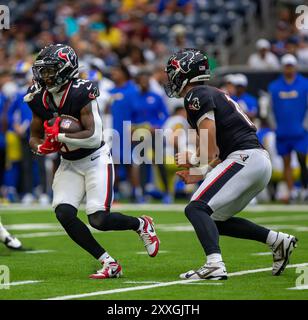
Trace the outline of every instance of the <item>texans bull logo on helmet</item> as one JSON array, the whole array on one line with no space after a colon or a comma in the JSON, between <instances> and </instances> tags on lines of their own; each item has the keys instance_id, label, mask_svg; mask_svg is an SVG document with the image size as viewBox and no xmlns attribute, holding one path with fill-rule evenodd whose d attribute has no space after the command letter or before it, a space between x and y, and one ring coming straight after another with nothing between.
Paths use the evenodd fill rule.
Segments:
<instances>
[{"instance_id":1,"label":"texans bull logo on helmet","mask_svg":"<svg viewBox=\"0 0 308 320\"><path fill-rule=\"evenodd\" d=\"M70 63L73 68L77 67L77 57L75 53L74 55L73 49L67 46L64 48L60 48L57 53L58 57L63 60Z\"/></svg>"},{"instance_id":2,"label":"texans bull logo on helmet","mask_svg":"<svg viewBox=\"0 0 308 320\"><path fill-rule=\"evenodd\" d=\"M190 67L190 66L193 61L195 54L193 51L183 52L183 56L182 58L178 60L175 57L172 61L171 59L171 65L177 69L175 70L178 70L182 72L187 73L191 70Z\"/></svg>"}]
</instances>

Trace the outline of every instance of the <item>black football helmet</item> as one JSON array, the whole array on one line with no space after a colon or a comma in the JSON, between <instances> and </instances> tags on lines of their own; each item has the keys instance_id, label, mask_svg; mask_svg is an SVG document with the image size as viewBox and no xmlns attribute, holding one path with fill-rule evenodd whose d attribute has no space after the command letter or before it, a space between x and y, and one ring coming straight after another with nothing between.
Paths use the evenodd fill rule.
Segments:
<instances>
[{"instance_id":1,"label":"black football helmet","mask_svg":"<svg viewBox=\"0 0 308 320\"><path fill-rule=\"evenodd\" d=\"M72 79L78 77L78 57L74 50L70 46L62 44L52 44L47 46L40 51L32 67L34 79L38 85L46 89L51 92L57 92L61 87Z\"/></svg>"},{"instance_id":2,"label":"black football helmet","mask_svg":"<svg viewBox=\"0 0 308 320\"><path fill-rule=\"evenodd\" d=\"M189 83L203 82L210 79L210 70L207 56L199 50L195 49L186 48L172 55L169 59L166 66L165 71L168 77L168 83L164 85L166 93L169 97L180 97L180 94L186 85Z\"/></svg>"}]
</instances>

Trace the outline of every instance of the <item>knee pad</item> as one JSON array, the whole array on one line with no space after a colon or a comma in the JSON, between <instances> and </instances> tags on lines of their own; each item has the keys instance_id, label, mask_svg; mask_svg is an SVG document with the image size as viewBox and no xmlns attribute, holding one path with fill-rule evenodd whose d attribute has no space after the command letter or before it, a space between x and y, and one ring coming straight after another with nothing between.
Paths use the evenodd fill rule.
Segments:
<instances>
[{"instance_id":1,"label":"knee pad","mask_svg":"<svg viewBox=\"0 0 308 320\"><path fill-rule=\"evenodd\" d=\"M185 214L188 219L193 214L202 211L210 216L211 214L212 216L213 211L205 202L199 201L191 201L185 208Z\"/></svg>"},{"instance_id":2,"label":"knee pad","mask_svg":"<svg viewBox=\"0 0 308 320\"><path fill-rule=\"evenodd\" d=\"M56 216L59 222L64 226L68 225L73 220L77 217L77 209L74 207L68 204L61 204L57 206L55 210Z\"/></svg>"},{"instance_id":3,"label":"knee pad","mask_svg":"<svg viewBox=\"0 0 308 320\"><path fill-rule=\"evenodd\" d=\"M108 227L108 223L110 212L106 211L98 211L88 216L88 219L90 224L93 228L103 231L111 230Z\"/></svg>"}]
</instances>

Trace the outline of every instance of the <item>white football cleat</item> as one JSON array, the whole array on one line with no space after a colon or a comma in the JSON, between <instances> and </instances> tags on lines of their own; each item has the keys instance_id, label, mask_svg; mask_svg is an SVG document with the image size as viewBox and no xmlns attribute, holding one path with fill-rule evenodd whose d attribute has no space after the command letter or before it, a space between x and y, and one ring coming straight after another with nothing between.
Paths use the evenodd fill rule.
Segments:
<instances>
[{"instance_id":1,"label":"white football cleat","mask_svg":"<svg viewBox=\"0 0 308 320\"><path fill-rule=\"evenodd\" d=\"M142 240L147 251L149 256L154 258L157 254L159 250L159 246L160 242L156 234L154 227L153 219L150 217L146 216L142 216L141 218L144 222L144 224L141 230L137 231L139 235L141 240Z\"/></svg>"},{"instance_id":2,"label":"white football cleat","mask_svg":"<svg viewBox=\"0 0 308 320\"><path fill-rule=\"evenodd\" d=\"M225 264L221 261L222 262L212 263L208 263L203 266L197 270L191 270L187 272L180 275L180 278L188 280L192 279L201 280L225 280L229 277L227 277L227 272L225 266Z\"/></svg>"},{"instance_id":3,"label":"white football cleat","mask_svg":"<svg viewBox=\"0 0 308 320\"><path fill-rule=\"evenodd\" d=\"M0 221L0 241L4 243L9 249L13 249L17 250L22 248L22 245L20 241L15 237L10 234L4 227Z\"/></svg>"},{"instance_id":4,"label":"white football cleat","mask_svg":"<svg viewBox=\"0 0 308 320\"><path fill-rule=\"evenodd\" d=\"M281 274L282 273L289 262L290 255L291 255L294 249L297 245L298 239L295 237L291 235L280 232L278 232L277 238L273 245L270 247L272 251L273 255L273 259L272 274L277 276Z\"/></svg>"},{"instance_id":5,"label":"white football cleat","mask_svg":"<svg viewBox=\"0 0 308 320\"><path fill-rule=\"evenodd\" d=\"M117 262L116 261L112 262L108 262L103 264L103 268L97 271L96 273L89 276L92 279L100 279L115 278L119 278L123 274L121 265Z\"/></svg>"},{"instance_id":6,"label":"white football cleat","mask_svg":"<svg viewBox=\"0 0 308 320\"><path fill-rule=\"evenodd\" d=\"M4 244L10 249L18 250L22 248L22 243L15 237L11 235L10 235L6 237L4 241Z\"/></svg>"}]
</instances>

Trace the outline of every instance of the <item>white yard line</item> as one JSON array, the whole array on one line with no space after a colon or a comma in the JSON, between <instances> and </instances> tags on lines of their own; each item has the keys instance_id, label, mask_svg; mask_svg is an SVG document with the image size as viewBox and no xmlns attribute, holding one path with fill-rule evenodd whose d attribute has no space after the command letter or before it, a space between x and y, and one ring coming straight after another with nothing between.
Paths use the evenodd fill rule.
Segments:
<instances>
[{"instance_id":1,"label":"white yard line","mask_svg":"<svg viewBox=\"0 0 308 320\"><path fill-rule=\"evenodd\" d=\"M188 283L183 283L183 285L210 285L219 286L224 284L222 282L216 283L218 282L210 282L202 281L204 282Z\"/></svg>"},{"instance_id":2,"label":"white yard line","mask_svg":"<svg viewBox=\"0 0 308 320\"><path fill-rule=\"evenodd\" d=\"M24 251L24 253L29 254L37 254L46 253L57 252L54 250L26 250L28 251Z\"/></svg>"},{"instance_id":3,"label":"white yard line","mask_svg":"<svg viewBox=\"0 0 308 320\"><path fill-rule=\"evenodd\" d=\"M136 254L141 255L148 255L148 253L144 251L139 251L141 252L136 252ZM161 254L164 253L162 254L169 253L169 251L163 250L159 250L159 254Z\"/></svg>"},{"instance_id":4,"label":"white yard line","mask_svg":"<svg viewBox=\"0 0 308 320\"><path fill-rule=\"evenodd\" d=\"M265 256L272 255L272 252L260 252L258 253L253 253L250 255L255 256Z\"/></svg>"},{"instance_id":5,"label":"white yard line","mask_svg":"<svg viewBox=\"0 0 308 320\"><path fill-rule=\"evenodd\" d=\"M308 213L307 211L307 215L303 214L299 215L288 215L269 217L252 217L251 220L249 216L249 219L252 221L256 223L278 222L283 222L288 221L286 222L295 221L301 221L308 220Z\"/></svg>"},{"instance_id":6,"label":"white yard line","mask_svg":"<svg viewBox=\"0 0 308 320\"><path fill-rule=\"evenodd\" d=\"M41 232L33 233L17 234L16 237L21 238L31 238L44 237L57 236L61 236L66 235L66 232L62 231L57 231L59 232Z\"/></svg>"},{"instance_id":7,"label":"white yard line","mask_svg":"<svg viewBox=\"0 0 308 320\"><path fill-rule=\"evenodd\" d=\"M63 229L59 224L55 223L27 223L23 224L10 224L6 225L6 229L9 230L16 230L20 231L29 230L59 230Z\"/></svg>"},{"instance_id":8,"label":"white yard line","mask_svg":"<svg viewBox=\"0 0 308 320\"><path fill-rule=\"evenodd\" d=\"M179 211L183 212L186 204L168 204L170 205L162 204L116 204L112 206L116 210L124 210L140 212L145 211L151 211L155 212L164 211ZM308 205L282 205L255 205L246 207L243 211L250 212L262 212L266 211L271 212L308 212ZM38 204L29 206L25 206L20 204L10 204L8 205L0 205L0 214L8 214L12 211L20 211L19 213L27 212L32 211L48 211L53 212L51 206L43 206ZM79 209L84 209L83 204Z\"/></svg>"},{"instance_id":9,"label":"white yard line","mask_svg":"<svg viewBox=\"0 0 308 320\"><path fill-rule=\"evenodd\" d=\"M7 286L14 286L23 285L37 283L42 282L42 280L24 280L26 281L22 281L12 282L8 284L2 284L4 287L4 285Z\"/></svg>"},{"instance_id":10,"label":"white yard line","mask_svg":"<svg viewBox=\"0 0 308 320\"><path fill-rule=\"evenodd\" d=\"M289 288L286 289L290 290L308 290L308 285L301 285L301 286Z\"/></svg>"},{"instance_id":11,"label":"white yard line","mask_svg":"<svg viewBox=\"0 0 308 320\"><path fill-rule=\"evenodd\" d=\"M128 284L158 284L162 282L152 281L126 281L123 283Z\"/></svg>"},{"instance_id":12,"label":"white yard line","mask_svg":"<svg viewBox=\"0 0 308 320\"><path fill-rule=\"evenodd\" d=\"M294 225L279 225L265 224L261 224L265 227L271 230L275 230L279 231L284 230L290 230L300 232L307 232L308 230L308 226Z\"/></svg>"},{"instance_id":13,"label":"white yard line","mask_svg":"<svg viewBox=\"0 0 308 320\"><path fill-rule=\"evenodd\" d=\"M199 280L180 280L176 281L165 282L156 284L140 286L131 287L125 288L121 288L109 290L99 291L87 293L78 294L62 296L54 297L43 300L66 300L90 297L104 295L108 295L118 293L128 292L133 291L137 291L155 288L162 287L166 287L180 284L186 284L201 281ZM246 275L247 274L263 272L272 270L272 268L260 268L262 269L245 270L228 274L229 277L236 276ZM287 266L287 268L294 268L299 267L308 266L308 263L303 263L299 264L295 264Z\"/></svg>"}]
</instances>

